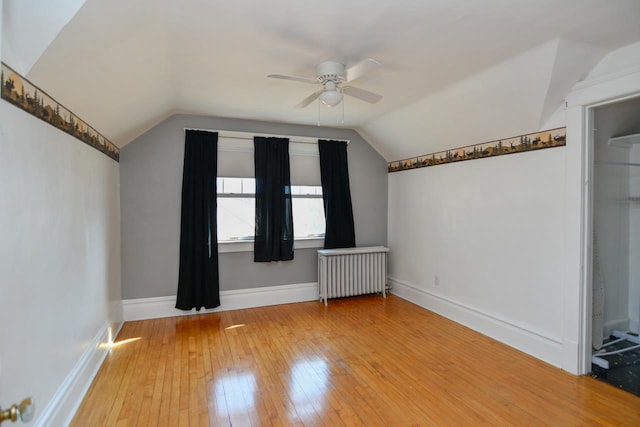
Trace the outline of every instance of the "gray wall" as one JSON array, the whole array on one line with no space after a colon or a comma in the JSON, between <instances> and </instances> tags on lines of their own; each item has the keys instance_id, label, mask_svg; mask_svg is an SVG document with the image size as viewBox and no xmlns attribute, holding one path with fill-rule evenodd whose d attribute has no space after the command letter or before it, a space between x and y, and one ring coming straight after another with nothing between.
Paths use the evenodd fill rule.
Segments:
<instances>
[{"instance_id":1,"label":"gray wall","mask_svg":"<svg viewBox=\"0 0 640 427\"><path fill-rule=\"evenodd\" d=\"M351 140L348 148L350 181L358 246L387 245L387 165L385 160L354 130L185 115L173 115L123 148L120 158L122 254L122 299L129 299L176 295L179 258L180 205L184 148L184 128L196 128L269 134L344 139ZM219 254L220 290L231 290L313 282L317 281L317 260L316 249L298 249L292 262L254 263L252 252L224 253Z\"/></svg>"}]
</instances>

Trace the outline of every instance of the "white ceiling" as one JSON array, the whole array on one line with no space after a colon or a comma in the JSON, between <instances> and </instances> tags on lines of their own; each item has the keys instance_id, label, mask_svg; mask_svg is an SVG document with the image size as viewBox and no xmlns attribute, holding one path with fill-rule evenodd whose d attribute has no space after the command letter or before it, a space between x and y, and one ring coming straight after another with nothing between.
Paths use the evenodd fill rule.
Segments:
<instances>
[{"instance_id":1,"label":"white ceiling","mask_svg":"<svg viewBox=\"0 0 640 427\"><path fill-rule=\"evenodd\" d=\"M640 0L401 0L325 0L321 3L299 0L188 0L75 0L43 2L39 0L4 0L2 59L122 147L161 120L176 112L314 125L319 118L316 104L300 110L292 107L317 88L303 83L265 78L270 72L314 77L314 65L325 60L339 60L351 64L371 56L384 66L353 85L385 95L380 103L372 105L347 97L342 125L342 107L320 109L322 125L357 129L388 161L458 146L540 129L555 112L572 86L587 75L606 53L640 40Z\"/></svg>"}]
</instances>

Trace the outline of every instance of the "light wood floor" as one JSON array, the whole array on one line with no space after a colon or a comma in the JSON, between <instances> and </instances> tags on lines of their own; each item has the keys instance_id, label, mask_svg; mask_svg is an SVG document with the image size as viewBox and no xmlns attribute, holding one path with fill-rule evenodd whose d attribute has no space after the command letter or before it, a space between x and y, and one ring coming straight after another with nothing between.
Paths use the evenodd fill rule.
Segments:
<instances>
[{"instance_id":1,"label":"light wood floor","mask_svg":"<svg viewBox=\"0 0 640 427\"><path fill-rule=\"evenodd\" d=\"M109 354L74 419L74 426L198 426L341 425L390 426L548 425L557 426L586 425L640 425L640 398L588 377L576 377L396 297L373 296L330 301L327 308L315 302L125 323L115 346Z\"/></svg>"}]
</instances>

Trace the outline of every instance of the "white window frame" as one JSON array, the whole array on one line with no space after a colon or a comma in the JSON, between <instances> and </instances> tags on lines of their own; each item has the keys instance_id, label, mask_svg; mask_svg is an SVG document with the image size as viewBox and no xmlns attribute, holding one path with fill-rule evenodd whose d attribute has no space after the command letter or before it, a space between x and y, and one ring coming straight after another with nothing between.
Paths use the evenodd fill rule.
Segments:
<instances>
[{"instance_id":1,"label":"white window frame","mask_svg":"<svg viewBox=\"0 0 640 427\"><path fill-rule=\"evenodd\" d=\"M247 238L245 239L218 241L218 253L241 252L252 252L254 247L254 238ZM306 237L294 237L294 249L319 248L324 247L324 235L320 236ZM255 193L217 193L217 198L240 198L255 199ZM296 194L292 193L292 199L299 198L311 198L322 199L322 195ZM293 184L291 187L300 187ZM218 177L222 179L227 177ZM254 177L245 177L249 179ZM319 186L310 186L313 187L321 187Z\"/></svg>"}]
</instances>

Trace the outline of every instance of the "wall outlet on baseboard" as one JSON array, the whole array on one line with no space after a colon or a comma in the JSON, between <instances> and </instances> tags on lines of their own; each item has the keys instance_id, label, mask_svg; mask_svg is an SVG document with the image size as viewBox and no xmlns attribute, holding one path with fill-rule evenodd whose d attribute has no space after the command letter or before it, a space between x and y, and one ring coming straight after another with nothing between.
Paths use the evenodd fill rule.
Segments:
<instances>
[{"instance_id":1,"label":"wall outlet on baseboard","mask_svg":"<svg viewBox=\"0 0 640 427\"><path fill-rule=\"evenodd\" d=\"M440 286L440 276L438 275L434 275L434 285L436 286Z\"/></svg>"}]
</instances>

